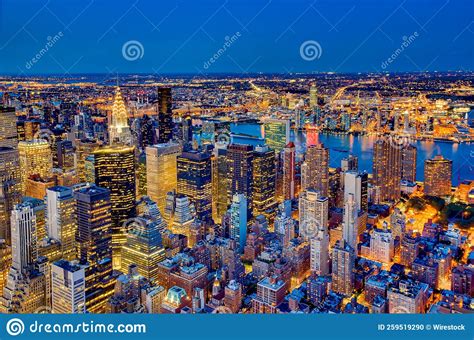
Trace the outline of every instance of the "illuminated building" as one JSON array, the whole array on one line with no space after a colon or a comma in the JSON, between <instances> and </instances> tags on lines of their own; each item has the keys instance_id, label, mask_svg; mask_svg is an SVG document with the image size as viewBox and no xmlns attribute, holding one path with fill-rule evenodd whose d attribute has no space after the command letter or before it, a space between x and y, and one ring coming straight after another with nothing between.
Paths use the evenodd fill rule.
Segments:
<instances>
[{"instance_id":1,"label":"illuminated building","mask_svg":"<svg viewBox=\"0 0 474 340\"><path fill-rule=\"evenodd\" d=\"M207 267L200 263L194 263L186 265L181 265L177 270L170 272L170 284L173 286L177 286L183 288L188 296L193 296L193 291L197 288L205 289L207 285L207 277L208 271Z\"/></svg>"},{"instance_id":2,"label":"illuminated building","mask_svg":"<svg viewBox=\"0 0 474 340\"><path fill-rule=\"evenodd\" d=\"M139 155L137 165L137 196L139 197L146 196L147 194L147 185L146 178L147 180L146 165L146 154L147 153L143 152Z\"/></svg>"},{"instance_id":3,"label":"illuminated building","mask_svg":"<svg viewBox=\"0 0 474 340\"><path fill-rule=\"evenodd\" d=\"M277 276L273 276L269 277L266 277L260 281L257 285L257 295L252 300L252 312L255 313L271 314L276 313L276 307L283 301L286 294L287 289L287 285L283 280L279 280Z\"/></svg>"},{"instance_id":4,"label":"illuminated building","mask_svg":"<svg viewBox=\"0 0 474 340\"><path fill-rule=\"evenodd\" d=\"M301 186L303 191L304 190L311 188L319 192L320 196L328 196L329 178L329 152L327 148L325 148L323 144L318 143L318 144L310 146L307 149L304 163L303 163L301 172L302 182Z\"/></svg>"},{"instance_id":5,"label":"illuminated building","mask_svg":"<svg viewBox=\"0 0 474 340\"><path fill-rule=\"evenodd\" d=\"M358 171L358 157L355 156L351 154L345 158L344 157L341 161L341 170L342 172L353 171Z\"/></svg>"},{"instance_id":6,"label":"illuminated building","mask_svg":"<svg viewBox=\"0 0 474 340\"><path fill-rule=\"evenodd\" d=\"M232 280L225 286L224 305L227 307L233 312L231 313L238 313L238 310L239 312L242 301L242 285L236 281Z\"/></svg>"},{"instance_id":7,"label":"illuminated building","mask_svg":"<svg viewBox=\"0 0 474 340\"><path fill-rule=\"evenodd\" d=\"M75 144L76 148L76 171L80 182L86 182L86 171L85 167L86 159L89 156L99 147L99 143L97 141L86 139L82 139L80 140L76 140Z\"/></svg>"},{"instance_id":8,"label":"illuminated building","mask_svg":"<svg viewBox=\"0 0 474 340\"><path fill-rule=\"evenodd\" d=\"M375 203L379 203L387 201L396 201L400 198L401 164L401 150L384 139L379 139L374 144L373 171L373 184L376 190Z\"/></svg>"},{"instance_id":9,"label":"illuminated building","mask_svg":"<svg viewBox=\"0 0 474 340\"><path fill-rule=\"evenodd\" d=\"M170 313L174 314L181 313L181 310L187 307L189 308L191 304L191 300L186 291L182 287L174 286L169 289L165 298L161 306L161 313L166 313L166 314Z\"/></svg>"},{"instance_id":10,"label":"illuminated building","mask_svg":"<svg viewBox=\"0 0 474 340\"><path fill-rule=\"evenodd\" d=\"M352 294L354 278L353 277L353 271L355 263L355 258L354 249L350 246L343 240L339 240L336 244L333 249L332 260L332 290L338 293L343 294L347 296L351 296Z\"/></svg>"},{"instance_id":11,"label":"illuminated building","mask_svg":"<svg viewBox=\"0 0 474 340\"><path fill-rule=\"evenodd\" d=\"M150 218L154 221L158 222L160 228L163 230L167 227L166 223L163 219L162 215L158 208L157 204L147 196L142 196L138 202L137 200L137 215L145 215Z\"/></svg>"},{"instance_id":12,"label":"illuminated building","mask_svg":"<svg viewBox=\"0 0 474 340\"><path fill-rule=\"evenodd\" d=\"M120 247L125 241L125 234L123 224L127 219L133 218L136 214L136 190L135 167L135 160L134 147L122 146L112 146L99 149L93 152L94 160L94 175L96 185L110 190L110 195L112 219L112 240L114 268L120 268Z\"/></svg>"},{"instance_id":13,"label":"illuminated building","mask_svg":"<svg viewBox=\"0 0 474 340\"><path fill-rule=\"evenodd\" d=\"M472 297L474 294L474 267L471 263L470 265L460 265L452 269L452 273L451 290L456 293L465 294Z\"/></svg>"},{"instance_id":14,"label":"illuminated building","mask_svg":"<svg viewBox=\"0 0 474 340\"><path fill-rule=\"evenodd\" d=\"M159 144L152 146L146 148L146 163L147 185L147 194L151 199L157 203L160 210L163 214L166 204L166 196L168 192L175 191L177 190L177 158L181 153L181 146L177 143L170 142L165 144Z\"/></svg>"},{"instance_id":15,"label":"illuminated building","mask_svg":"<svg viewBox=\"0 0 474 340\"><path fill-rule=\"evenodd\" d=\"M290 241L295 237L295 220L290 217L292 216L287 216L285 211L279 211L275 218L274 224L274 228L275 232L283 236L283 246L286 247L288 246Z\"/></svg>"},{"instance_id":16,"label":"illuminated building","mask_svg":"<svg viewBox=\"0 0 474 340\"><path fill-rule=\"evenodd\" d=\"M309 97L310 107L313 109L317 107L318 105L318 90L315 84L312 84L309 91Z\"/></svg>"},{"instance_id":17,"label":"illuminated building","mask_svg":"<svg viewBox=\"0 0 474 340\"><path fill-rule=\"evenodd\" d=\"M145 114L140 120L139 145L141 149L145 149L148 146L154 145L156 143L155 120L147 115Z\"/></svg>"},{"instance_id":18,"label":"illuminated building","mask_svg":"<svg viewBox=\"0 0 474 340\"><path fill-rule=\"evenodd\" d=\"M145 307L148 313L153 314L157 314L161 312L161 306L166 296L166 290L161 286L155 286L157 287L153 287L147 288L145 298Z\"/></svg>"},{"instance_id":19,"label":"illuminated building","mask_svg":"<svg viewBox=\"0 0 474 340\"><path fill-rule=\"evenodd\" d=\"M446 159L439 155L431 159L425 161L424 172L424 191L425 195L432 196L447 196L451 194L452 161Z\"/></svg>"},{"instance_id":20,"label":"illuminated building","mask_svg":"<svg viewBox=\"0 0 474 340\"><path fill-rule=\"evenodd\" d=\"M77 190L73 193L76 200L77 228L77 234L76 238L78 249L80 265L88 266L85 268L86 280L86 310L91 313L105 312L106 304L113 292L114 284L114 279L112 275L112 250L111 243L112 239L111 234L112 226L111 205L110 190L92 185Z\"/></svg>"},{"instance_id":21,"label":"illuminated building","mask_svg":"<svg viewBox=\"0 0 474 340\"><path fill-rule=\"evenodd\" d=\"M109 132L109 142L111 145L118 144L129 144L132 142L132 138L131 133L128 122L128 113L119 87L117 87L114 99L110 121L108 126Z\"/></svg>"},{"instance_id":22,"label":"illuminated building","mask_svg":"<svg viewBox=\"0 0 474 340\"><path fill-rule=\"evenodd\" d=\"M402 172L401 179L411 182L416 182L416 178L417 156L417 147L413 145L407 145L402 148L401 155L401 166Z\"/></svg>"},{"instance_id":23,"label":"illuminated building","mask_svg":"<svg viewBox=\"0 0 474 340\"><path fill-rule=\"evenodd\" d=\"M66 314L85 313L85 272L83 267L65 260L60 260L51 265L52 288L51 292L52 300L52 312L56 314Z\"/></svg>"},{"instance_id":24,"label":"illuminated building","mask_svg":"<svg viewBox=\"0 0 474 340\"><path fill-rule=\"evenodd\" d=\"M0 239L0 297L6 284L9 270L11 266L12 258L11 252L11 248L8 244L7 246L5 239Z\"/></svg>"},{"instance_id":25,"label":"illuminated building","mask_svg":"<svg viewBox=\"0 0 474 340\"><path fill-rule=\"evenodd\" d=\"M52 156L50 146L48 142L44 140L32 140L30 141L21 141L18 145L21 174L22 193L26 191L26 180L32 175L38 175L43 178L47 178L51 175L52 167Z\"/></svg>"},{"instance_id":26,"label":"illuminated building","mask_svg":"<svg viewBox=\"0 0 474 340\"><path fill-rule=\"evenodd\" d=\"M360 173L355 171L348 171L344 173L344 198L346 201L351 193L356 201L356 207L359 211L368 212L368 174L365 172Z\"/></svg>"},{"instance_id":27,"label":"illuminated building","mask_svg":"<svg viewBox=\"0 0 474 340\"><path fill-rule=\"evenodd\" d=\"M388 264L391 262L394 256L394 239L392 234L390 230L384 229L379 229L375 228L371 233L370 244L370 255L373 260Z\"/></svg>"},{"instance_id":28,"label":"illuminated building","mask_svg":"<svg viewBox=\"0 0 474 340\"><path fill-rule=\"evenodd\" d=\"M46 238L47 238L46 217L46 208L45 203L43 199L38 199L30 197L22 197L22 204L26 204L30 206L33 210L35 217L36 228L35 229L36 234L36 238L38 242Z\"/></svg>"},{"instance_id":29,"label":"illuminated building","mask_svg":"<svg viewBox=\"0 0 474 340\"><path fill-rule=\"evenodd\" d=\"M28 141L34 139L36 135L37 135L41 128L41 122L38 120L19 120L17 123L17 129L18 139L21 141Z\"/></svg>"},{"instance_id":30,"label":"illuminated building","mask_svg":"<svg viewBox=\"0 0 474 340\"><path fill-rule=\"evenodd\" d=\"M275 195L276 184L275 159L275 152L266 146L257 146L254 153L253 168L253 210L254 216L263 215L270 219L274 216L273 212L276 204Z\"/></svg>"},{"instance_id":31,"label":"illuminated building","mask_svg":"<svg viewBox=\"0 0 474 340\"><path fill-rule=\"evenodd\" d=\"M55 186L47 190L46 199L46 203L47 207L46 212L46 223L49 237L58 240L61 245L62 258L69 261L74 260L77 256L76 251L75 238L77 229L76 226L76 214L75 210L76 204L71 188L60 186Z\"/></svg>"},{"instance_id":32,"label":"illuminated building","mask_svg":"<svg viewBox=\"0 0 474 340\"><path fill-rule=\"evenodd\" d=\"M12 211L11 218L12 248L12 267L20 271L24 271L36 261L38 257L37 248L36 217L32 205L28 203L23 203L15 206L14 210Z\"/></svg>"},{"instance_id":33,"label":"illuminated building","mask_svg":"<svg viewBox=\"0 0 474 340\"><path fill-rule=\"evenodd\" d=\"M14 107L0 107L0 148L5 147L9 147L15 149L17 148L18 143L17 126L16 128L17 119Z\"/></svg>"},{"instance_id":34,"label":"illuminated building","mask_svg":"<svg viewBox=\"0 0 474 340\"><path fill-rule=\"evenodd\" d=\"M291 142L286 145L283 151L283 196L285 200L291 200L295 198L295 145Z\"/></svg>"},{"instance_id":35,"label":"illuminated building","mask_svg":"<svg viewBox=\"0 0 474 340\"><path fill-rule=\"evenodd\" d=\"M363 221L360 217L357 207L357 203L353 194L350 193L345 201L344 209L343 222L343 237L345 241L352 249L356 250L360 233L360 225Z\"/></svg>"},{"instance_id":36,"label":"illuminated building","mask_svg":"<svg viewBox=\"0 0 474 340\"><path fill-rule=\"evenodd\" d=\"M151 281L157 280L157 264L165 259L165 251L162 245L162 240L160 230L163 228L158 223L146 217L136 217L133 223L129 225L126 234L126 242L122 248L122 259L121 268L122 272L126 272L131 265L135 264L140 275Z\"/></svg>"},{"instance_id":37,"label":"illuminated building","mask_svg":"<svg viewBox=\"0 0 474 340\"><path fill-rule=\"evenodd\" d=\"M268 118L263 121L264 125L265 140L265 144L269 146L273 150L278 153L281 152L290 141L290 120L274 119Z\"/></svg>"},{"instance_id":38,"label":"illuminated building","mask_svg":"<svg viewBox=\"0 0 474 340\"><path fill-rule=\"evenodd\" d=\"M172 138L173 123L172 120L172 95L171 88L158 88L158 143L168 143Z\"/></svg>"},{"instance_id":39,"label":"illuminated building","mask_svg":"<svg viewBox=\"0 0 474 340\"><path fill-rule=\"evenodd\" d=\"M329 292L329 288L331 283L331 276L311 276L307 282L307 290L308 300L312 302L312 303L316 305L323 301Z\"/></svg>"},{"instance_id":40,"label":"illuminated building","mask_svg":"<svg viewBox=\"0 0 474 340\"><path fill-rule=\"evenodd\" d=\"M316 191L312 189L305 191L300 195L299 202L299 216L300 234L307 239L317 234L318 230L327 230L328 226L328 216L329 202L327 197L323 197Z\"/></svg>"},{"instance_id":41,"label":"illuminated building","mask_svg":"<svg viewBox=\"0 0 474 340\"><path fill-rule=\"evenodd\" d=\"M212 215L212 185L211 162L211 156L208 152L204 151L188 150L190 151L184 151L181 155L177 157L177 193L185 195L194 203L197 217L202 221L207 221L211 219Z\"/></svg>"},{"instance_id":42,"label":"illuminated building","mask_svg":"<svg viewBox=\"0 0 474 340\"><path fill-rule=\"evenodd\" d=\"M233 197L231 206L229 210L230 216L230 226L229 230L230 238L235 240L239 245L239 250L242 254L246 243L248 215L247 217L247 205L248 203L246 197L242 194L237 194L233 196Z\"/></svg>"},{"instance_id":43,"label":"illuminated building","mask_svg":"<svg viewBox=\"0 0 474 340\"><path fill-rule=\"evenodd\" d=\"M53 177L47 178L42 178L38 175L31 175L26 181L25 196L36 198L43 200L46 195L47 189L52 187L56 185L56 181Z\"/></svg>"},{"instance_id":44,"label":"illuminated building","mask_svg":"<svg viewBox=\"0 0 474 340\"><path fill-rule=\"evenodd\" d=\"M321 275L328 275L330 271L329 264L329 235L327 227L319 230L316 235L310 238L310 268L312 274Z\"/></svg>"},{"instance_id":45,"label":"illuminated building","mask_svg":"<svg viewBox=\"0 0 474 340\"><path fill-rule=\"evenodd\" d=\"M213 156L211 160L212 162L212 216L215 223L222 223L222 216L226 213L228 206L229 198L228 194L229 188L228 163L227 156L227 148L216 144L216 148L214 150Z\"/></svg>"},{"instance_id":46,"label":"illuminated building","mask_svg":"<svg viewBox=\"0 0 474 340\"><path fill-rule=\"evenodd\" d=\"M402 280L395 286L391 286L388 290L387 294L388 304L388 309L390 314L398 314L402 313L415 314L425 313L425 302L427 298L428 284L418 282L411 280Z\"/></svg>"},{"instance_id":47,"label":"illuminated building","mask_svg":"<svg viewBox=\"0 0 474 340\"><path fill-rule=\"evenodd\" d=\"M420 240L418 235L412 235L406 232L402 237L401 242L400 259L400 263L406 267L411 268L413 262L417 257L419 253L419 247Z\"/></svg>"},{"instance_id":48,"label":"illuminated building","mask_svg":"<svg viewBox=\"0 0 474 340\"><path fill-rule=\"evenodd\" d=\"M230 185L228 195L230 202L235 194L243 194L247 200L247 218L252 218L253 202L253 147L249 145L232 144L228 146L227 152L227 156L229 169L228 173Z\"/></svg>"},{"instance_id":49,"label":"illuminated building","mask_svg":"<svg viewBox=\"0 0 474 340\"><path fill-rule=\"evenodd\" d=\"M412 277L418 281L428 284L430 287L435 288L438 286L439 276L439 264L434 260L432 256L420 256L415 259L412 264L412 269L411 271Z\"/></svg>"},{"instance_id":50,"label":"illuminated building","mask_svg":"<svg viewBox=\"0 0 474 340\"><path fill-rule=\"evenodd\" d=\"M187 196L183 195L176 195L171 191L167 196L167 205L164 212L165 220L167 220L169 225L172 232L176 234L184 235L189 238L191 230L191 226L196 216L196 213L194 205Z\"/></svg>"},{"instance_id":51,"label":"illuminated building","mask_svg":"<svg viewBox=\"0 0 474 340\"><path fill-rule=\"evenodd\" d=\"M11 245L10 226L10 215L15 205L19 203L21 198L21 188L18 152L12 148L0 147L0 239L4 239L7 245Z\"/></svg>"}]
</instances>

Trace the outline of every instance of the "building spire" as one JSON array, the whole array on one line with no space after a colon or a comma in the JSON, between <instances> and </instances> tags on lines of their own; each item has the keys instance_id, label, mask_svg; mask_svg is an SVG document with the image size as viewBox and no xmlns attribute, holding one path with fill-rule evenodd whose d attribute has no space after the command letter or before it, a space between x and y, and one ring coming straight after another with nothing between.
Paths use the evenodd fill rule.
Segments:
<instances>
[{"instance_id":1,"label":"building spire","mask_svg":"<svg viewBox=\"0 0 474 340\"><path fill-rule=\"evenodd\" d=\"M131 144L131 134L130 129L128 123L128 112L123 98L121 92L120 87L117 86L113 104L110 124L109 129L109 140L110 144L118 143L123 144Z\"/></svg>"}]
</instances>

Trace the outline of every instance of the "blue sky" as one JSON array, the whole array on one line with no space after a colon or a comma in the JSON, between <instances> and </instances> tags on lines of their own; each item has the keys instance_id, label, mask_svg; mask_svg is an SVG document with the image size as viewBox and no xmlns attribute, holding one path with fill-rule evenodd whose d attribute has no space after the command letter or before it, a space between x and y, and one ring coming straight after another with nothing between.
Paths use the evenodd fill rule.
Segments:
<instances>
[{"instance_id":1,"label":"blue sky","mask_svg":"<svg viewBox=\"0 0 474 340\"><path fill-rule=\"evenodd\" d=\"M127 0L0 0L0 74L81 73L212 73L231 72L240 73L331 72L422 71L474 70L474 0L322 0L317 1L297 0L187 0ZM129 41L138 42L139 56L123 54L123 48ZM316 43L316 55L302 56L301 47L306 43L310 45Z\"/></svg>"}]
</instances>

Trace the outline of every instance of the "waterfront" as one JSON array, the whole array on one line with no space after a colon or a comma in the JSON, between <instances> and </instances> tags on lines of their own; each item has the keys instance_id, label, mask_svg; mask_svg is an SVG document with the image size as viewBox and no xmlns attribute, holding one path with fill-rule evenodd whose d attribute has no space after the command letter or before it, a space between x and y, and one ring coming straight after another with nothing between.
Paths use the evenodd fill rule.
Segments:
<instances>
[{"instance_id":1,"label":"waterfront","mask_svg":"<svg viewBox=\"0 0 474 340\"><path fill-rule=\"evenodd\" d=\"M323 133L315 133L297 132L291 131L291 139L295 144L297 153L301 157L306 147L306 141L309 140L310 144L318 141L324 144L330 151L330 167L336 168L340 166L340 161L348 155L353 154L359 158L359 166L360 170L365 170L370 173L372 172L373 145L376 139L376 136L369 136L339 135ZM458 185L460 181L468 179L474 179L474 145L465 143L456 143L433 141L413 141L418 148L417 161L417 180L423 181L423 175L424 161L440 154L444 157L453 161L453 168L452 175L453 185Z\"/></svg>"}]
</instances>

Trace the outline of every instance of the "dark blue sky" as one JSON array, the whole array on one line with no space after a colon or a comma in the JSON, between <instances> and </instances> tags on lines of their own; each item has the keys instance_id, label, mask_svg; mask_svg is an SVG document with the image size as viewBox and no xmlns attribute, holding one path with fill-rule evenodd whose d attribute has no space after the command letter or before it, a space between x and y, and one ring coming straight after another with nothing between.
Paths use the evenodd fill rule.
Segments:
<instances>
[{"instance_id":1,"label":"dark blue sky","mask_svg":"<svg viewBox=\"0 0 474 340\"><path fill-rule=\"evenodd\" d=\"M118 73L278 72L326 72L417 71L474 70L474 0L321 0L317 1L297 0L168 0L0 0L0 73L20 74L55 73ZM128 41L139 41L144 52L141 58L131 61L134 55L123 57L122 48ZM302 56L299 49L306 41L314 41L319 44L316 58ZM220 52L227 40L226 50ZM48 40L51 45L45 50Z\"/></svg>"}]
</instances>

